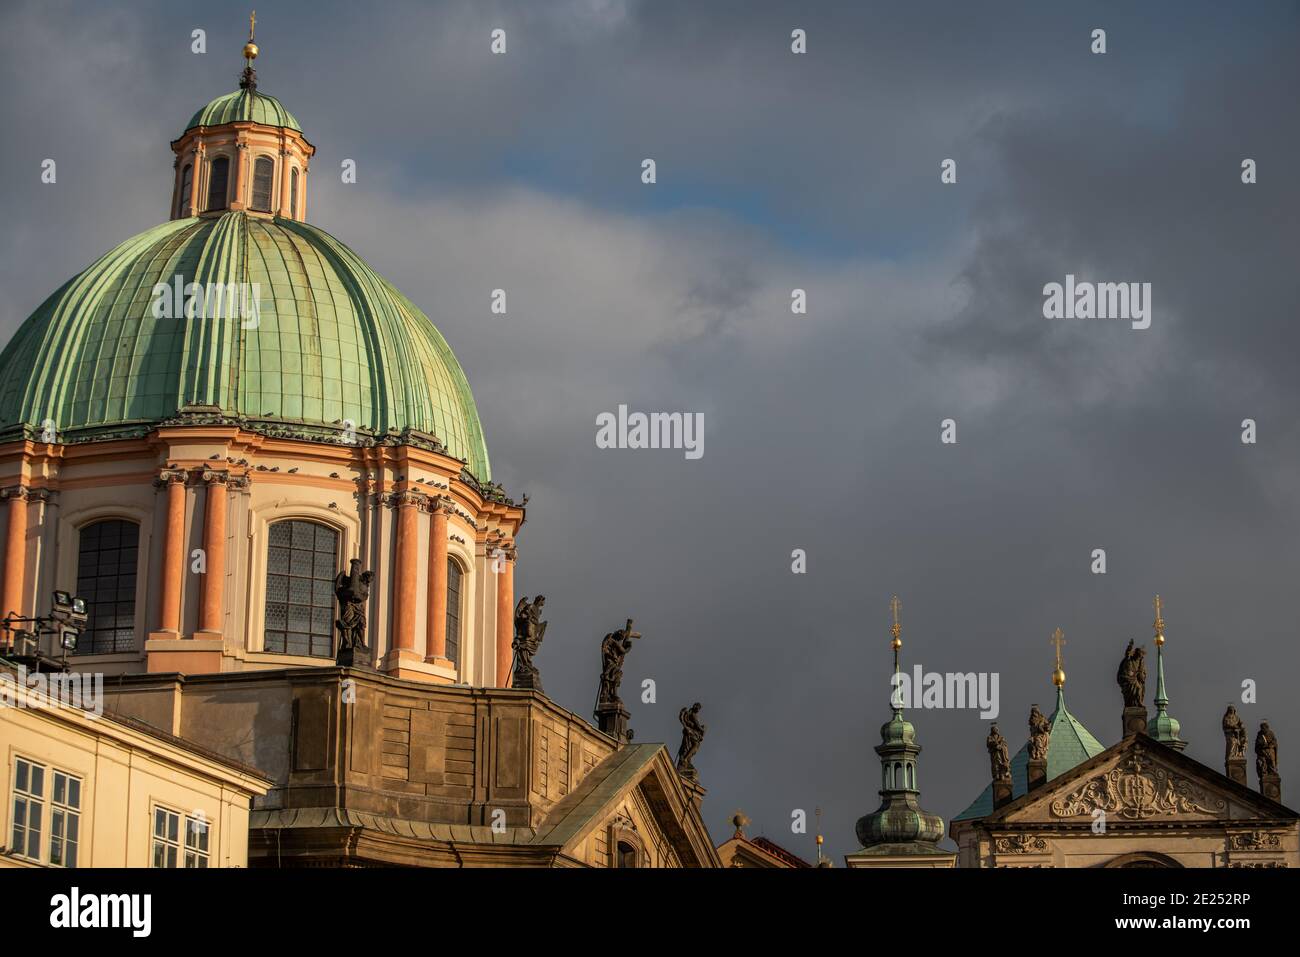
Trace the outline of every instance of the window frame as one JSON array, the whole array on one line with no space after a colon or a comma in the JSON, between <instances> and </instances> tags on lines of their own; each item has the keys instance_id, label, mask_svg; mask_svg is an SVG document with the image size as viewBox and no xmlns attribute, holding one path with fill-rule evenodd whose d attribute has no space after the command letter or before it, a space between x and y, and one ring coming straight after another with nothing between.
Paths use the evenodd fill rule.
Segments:
<instances>
[{"instance_id":1,"label":"window frame","mask_svg":"<svg viewBox=\"0 0 1300 957\"><path fill-rule=\"evenodd\" d=\"M180 831L180 821L186 815L160 804L154 803L151 807L150 817L151 821L150 862L150 869L176 869L181 856L182 837ZM166 851L171 851L172 864L157 864L157 854L160 844L164 852L164 860L168 859ZM169 830L167 826L174 820L176 837L168 837ZM161 814L164 827L162 834L159 833L159 818Z\"/></svg>"},{"instance_id":2,"label":"window frame","mask_svg":"<svg viewBox=\"0 0 1300 957\"><path fill-rule=\"evenodd\" d=\"M43 863L42 855L44 810L47 800L43 788L48 778L49 766L33 759L14 755L13 777L9 791L9 802L10 812L8 841L15 845L19 844L18 830L22 830L22 846L10 846L10 853L18 858L36 863ZM32 808L36 807L36 821L35 832L36 852L34 856L28 852L32 845ZM33 769L39 770L43 789L38 793L32 791ZM19 785L19 764L27 766L27 783L24 788ZM18 807L20 800L24 804L22 817L24 823L18 824Z\"/></svg>"},{"instance_id":3,"label":"window frame","mask_svg":"<svg viewBox=\"0 0 1300 957\"><path fill-rule=\"evenodd\" d=\"M265 564L261 582L264 594L261 619L262 627L261 651L270 655L293 657L334 658L337 637L334 622L338 611L333 589L345 543L343 529L318 517L290 514L265 523L266 545L262 552ZM276 526L296 524L312 525L314 537L317 529L325 529L333 535L333 549L330 560L331 573L328 579L291 574L293 545L293 532L290 528L290 543L287 547L272 544ZM313 611L327 611L327 633L305 632L308 641L306 652L291 650L289 646L289 635L301 632L291 632L288 626L291 605L306 607L310 616ZM313 586L319 583L328 585L326 603L317 607L312 598L308 604L290 601L293 580L307 581ZM283 628L272 628L270 618L272 604L285 605L285 620ZM288 562L283 571L277 569L272 562L272 548L285 548L289 550ZM284 599L273 598L272 576L286 579ZM271 647L271 635L283 636L283 644L278 647ZM324 650L316 651L317 644L312 639L321 639L325 642ZM315 549L313 540L312 558L326 553Z\"/></svg>"},{"instance_id":4,"label":"window frame","mask_svg":"<svg viewBox=\"0 0 1300 957\"><path fill-rule=\"evenodd\" d=\"M270 213L274 204L276 165L275 161L270 155L262 154L253 158L249 191L249 209L252 211ZM264 206L257 204L259 167L269 168L269 172L266 177L266 198Z\"/></svg>"},{"instance_id":5,"label":"window frame","mask_svg":"<svg viewBox=\"0 0 1300 957\"><path fill-rule=\"evenodd\" d=\"M81 798L84 793L84 781L81 776L56 768L51 768L50 818L48 856L51 867L76 868L80 844ZM57 864L54 859L54 849L57 840L65 852ZM64 778L64 798L61 802L58 797L59 777ZM60 834L56 835L56 817L62 815ZM74 784L76 789L76 799L75 804L71 799ZM70 844L71 854L65 853ZM69 838L69 829L74 833Z\"/></svg>"},{"instance_id":6,"label":"window frame","mask_svg":"<svg viewBox=\"0 0 1300 957\"><path fill-rule=\"evenodd\" d=\"M112 654L128 654L137 650L138 616L141 578L140 565L143 554L142 543L144 529L142 523L134 517L117 514L106 514L90 518L75 527L77 546L74 556L73 574L79 597L87 598L88 621L78 637L77 646L73 653L77 656ZM115 522L119 527L119 537L126 528L134 529L134 545L122 546L121 537L115 550L118 554L119 564L113 579L116 596L110 602L99 598L98 582L106 577L101 573L104 548L100 545L93 553L96 557L94 598L87 597L89 592L82 584L84 576L83 555L87 554L83 547L88 530ZM105 650L96 644L95 633L99 631L117 632L124 629L116 626L112 629L96 628L95 606L113 604L115 621L121 605L130 603L130 635L125 639L115 633L108 640L109 645ZM125 546L135 550L134 566L124 569L120 562L120 554ZM129 598L121 598L123 577L128 577L131 581ZM128 647L118 647L121 640L127 641Z\"/></svg>"},{"instance_id":7,"label":"window frame","mask_svg":"<svg viewBox=\"0 0 1300 957\"><path fill-rule=\"evenodd\" d=\"M176 212L177 218L186 218L190 212L189 205L189 199L193 184L194 174L194 163L185 163L182 168L180 180L178 200ZM187 176L189 181L187 185Z\"/></svg>"},{"instance_id":8,"label":"window frame","mask_svg":"<svg viewBox=\"0 0 1300 957\"><path fill-rule=\"evenodd\" d=\"M214 211L230 209L230 176L231 158L228 154L220 153L212 157L208 163L208 170L206 194L204 211ZM220 205L213 205L213 187L216 170L219 163L224 163L224 194L221 198Z\"/></svg>"},{"instance_id":9,"label":"window frame","mask_svg":"<svg viewBox=\"0 0 1300 957\"><path fill-rule=\"evenodd\" d=\"M464 621L463 610L465 595L465 585L466 569L457 557L448 554L446 574L446 611L444 649L445 657L459 668ZM456 585L453 591L453 579Z\"/></svg>"}]
</instances>

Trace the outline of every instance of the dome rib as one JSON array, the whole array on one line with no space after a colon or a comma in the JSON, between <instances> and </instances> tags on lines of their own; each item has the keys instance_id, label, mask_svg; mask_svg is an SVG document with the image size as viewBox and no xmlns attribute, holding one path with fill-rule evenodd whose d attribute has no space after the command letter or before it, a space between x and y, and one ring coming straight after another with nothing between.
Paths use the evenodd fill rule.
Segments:
<instances>
[{"instance_id":1,"label":"dome rib","mask_svg":"<svg viewBox=\"0 0 1300 957\"><path fill-rule=\"evenodd\" d=\"M425 315L343 243L305 223L230 212L220 216L171 221L126 240L61 287L32 314L0 355L0 437L39 430L44 418L52 418L64 441L81 441L146 430L185 412L221 413L257 430L289 434L304 431L337 441L344 420L381 441L437 441L479 480L490 481L490 467L477 411L467 379L443 337ZM179 275L183 284L258 283L260 309L256 325L245 329L236 305L224 299L217 318L153 318L153 288Z\"/></svg>"}]
</instances>

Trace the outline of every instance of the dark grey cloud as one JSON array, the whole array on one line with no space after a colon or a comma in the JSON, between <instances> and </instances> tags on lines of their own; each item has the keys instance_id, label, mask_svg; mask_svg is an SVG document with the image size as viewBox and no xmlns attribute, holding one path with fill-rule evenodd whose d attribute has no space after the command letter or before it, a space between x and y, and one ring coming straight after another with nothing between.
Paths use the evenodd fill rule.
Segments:
<instances>
[{"instance_id":1,"label":"dark grey cloud","mask_svg":"<svg viewBox=\"0 0 1300 957\"><path fill-rule=\"evenodd\" d=\"M1065 629L1070 709L1106 744L1119 736L1114 664L1128 639L1149 636L1152 594L1166 597L1171 706L1197 758L1219 764L1219 717L1245 677L1260 681L1260 703L1244 713L1278 728L1285 778L1299 780L1291 748L1300 727L1285 684L1300 663L1287 605L1297 556L1294 228L1296 12L1287 5L1144 4L1071 7L951 4L908 10L839 5L586 3L312 6L277 4L259 10L262 85L296 113L315 144L310 218L348 243L428 312L457 352L474 387L498 479L533 496L517 579L520 593L546 592L551 623L539 663L555 700L585 715L594 697L598 638L632 614L646 636L629 657L628 683L655 678L659 704L630 703L639 739L676 742L676 708L700 699L710 730L699 759L714 836L739 806L773 839L809 856L812 840L789 834L791 810L824 808L829 851L852 851L854 819L876 807L878 726L887 718L888 596L904 599L904 659L937 671L1000 671L1003 731L1017 739L1030 704L1052 705L1050 632ZM0 329L7 333L57 285L111 244L164 218L172 169L166 144L201 103L234 86L246 12L187 3L137 6L18 4L0 41L0 123L24 133L3 139ZM916 712L924 805L950 818L984 787L983 724L973 712ZM1043 320L1041 287L1066 275L1153 283L1153 327ZM594 416L618 407L705 413L705 455L596 449ZM511 53L487 56L486 29L507 27ZM1259 160L1260 184L1242 187L1237 172L1242 156ZM60 158L58 187L38 185L42 157ZM344 157L358 160L359 184L343 187L335 173ZM659 185L639 185L641 157L659 158ZM1108 28L1110 54L1086 52L1092 27ZM810 316L789 315L791 288L808 289ZM509 316L488 313L488 290L508 289ZM808 56L788 54L789 29L808 29ZM939 160L958 159L958 186L939 185ZM189 54L192 27L209 29L209 54ZM1238 442L1244 417L1260 421L1259 445ZM939 421L957 419L958 445L940 446ZM1089 574L1089 552L1107 549L1109 574ZM791 549L807 549L808 575L790 574Z\"/></svg>"}]
</instances>

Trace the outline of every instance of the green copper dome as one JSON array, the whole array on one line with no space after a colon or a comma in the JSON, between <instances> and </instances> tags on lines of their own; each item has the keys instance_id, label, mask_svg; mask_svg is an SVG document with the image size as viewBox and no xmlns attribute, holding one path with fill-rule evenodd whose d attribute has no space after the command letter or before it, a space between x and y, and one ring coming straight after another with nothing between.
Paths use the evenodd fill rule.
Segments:
<instances>
[{"instance_id":1,"label":"green copper dome","mask_svg":"<svg viewBox=\"0 0 1300 957\"><path fill-rule=\"evenodd\" d=\"M0 356L0 437L37 433L50 422L63 443L142 433L178 416L231 420L256 431L330 441L402 441L444 448L482 482L491 479L488 457L469 383L443 337L423 313L340 241L306 223L231 213L170 221L125 241L55 291L18 330ZM160 318L158 283L174 288L180 284L246 284L246 311L229 302L195 318Z\"/></svg>"},{"instance_id":2,"label":"green copper dome","mask_svg":"<svg viewBox=\"0 0 1300 957\"><path fill-rule=\"evenodd\" d=\"M1050 781L1103 751L1105 747L1066 709L1062 688L1058 685L1055 711L1049 719L1051 728L1047 758L1046 779ZM1028 793L1028 769L1029 753L1027 740L1011 761L1013 800ZM994 811L991 781L972 804L955 817L954 821L986 817Z\"/></svg>"},{"instance_id":3,"label":"green copper dome","mask_svg":"<svg viewBox=\"0 0 1300 957\"><path fill-rule=\"evenodd\" d=\"M234 122L247 121L277 127L283 127L302 132L302 128L295 117L274 97L255 91L242 89L215 99L195 113L187 125L186 130L202 126L215 126Z\"/></svg>"}]
</instances>

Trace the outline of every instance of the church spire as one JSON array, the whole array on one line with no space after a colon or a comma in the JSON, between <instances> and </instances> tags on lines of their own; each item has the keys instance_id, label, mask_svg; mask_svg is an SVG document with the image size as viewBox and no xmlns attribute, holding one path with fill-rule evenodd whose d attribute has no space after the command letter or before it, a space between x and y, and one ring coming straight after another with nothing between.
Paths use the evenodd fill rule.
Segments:
<instances>
[{"instance_id":1,"label":"church spire","mask_svg":"<svg viewBox=\"0 0 1300 957\"><path fill-rule=\"evenodd\" d=\"M1171 747L1181 751L1186 747L1187 742L1179 737L1180 725L1178 721L1168 714L1169 699L1167 694L1163 663L1163 646L1166 640L1164 634L1164 621L1162 617L1162 602L1160 596L1156 595L1153 604L1155 610L1154 631L1154 640L1157 652L1157 677L1155 699L1157 713L1151 724L1151 737Z\"/></svg>"},{"instance_id":2,"label":"church spire","mask_svg":"<svg viewBox=\"0 0 1300 957\"><path fill-rule=\"evenodd\" d=\"M874 748L881 761L881 805L876 811L859 819L856 830L865 852L874 847L906 848L901 853L935 852L934 844L943 838L944 819L920 808L917 774L917 759L922 747L917 742L913 725L902 717L905 699L900 668L901 632L900 614L901 603L896 595L890 601L892 623L890 630L894 669L890 702L893 716L881 728L881 743Z\"/></svg>"},{"instance_id":3,"label":"church spire","mask_svg":"<svg viewBox=\"0 0 1300 957\"><path fill-rule=\"evenodd\" d=\"M902 713L903 697L901 688L899 662L899 652L902 646L900 617L901 603L897 595L893 595L890 604L893 621L891 628L891 644L894 660L893 685L894 690L891 696L891 702L896 717L901 717Z\"/></svg>"}]
</instances>

